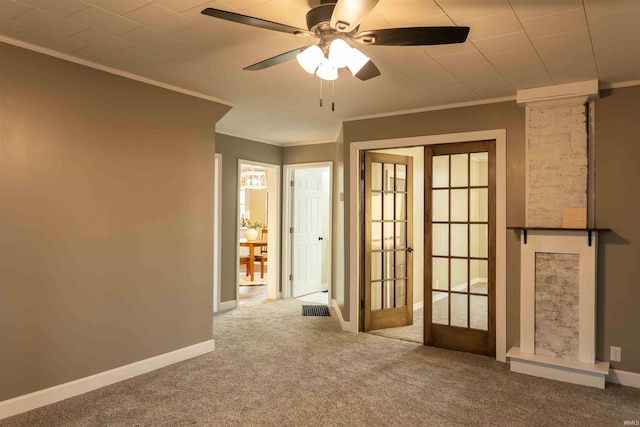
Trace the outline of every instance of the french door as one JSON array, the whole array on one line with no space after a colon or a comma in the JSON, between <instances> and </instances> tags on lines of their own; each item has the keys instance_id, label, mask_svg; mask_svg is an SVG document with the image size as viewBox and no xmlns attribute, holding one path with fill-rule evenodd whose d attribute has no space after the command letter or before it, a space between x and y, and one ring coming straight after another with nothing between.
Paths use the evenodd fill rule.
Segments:
<instances>
[{"instance_id":1,"label":"french door","mask_svg":"<svg viewBox=\"0 0 640 427\"><path fill-rule=\"evenodd\" d=\"M409 325L413 323L412 243L412 157L368 152L365 155L365 204L364 317L364 331Z\"/></svg>"},{"instance_id":2,"label":"french door","mask_svg":"<svg viewBox=\"0 0 640 427\"><path fill-rule=\"evenodd\" d=\"M425 316L424 343L428 345L495 356L495 141L483 141L467 143L438 145L425 147L425 280Z\"/></svg>"}]
</instances>

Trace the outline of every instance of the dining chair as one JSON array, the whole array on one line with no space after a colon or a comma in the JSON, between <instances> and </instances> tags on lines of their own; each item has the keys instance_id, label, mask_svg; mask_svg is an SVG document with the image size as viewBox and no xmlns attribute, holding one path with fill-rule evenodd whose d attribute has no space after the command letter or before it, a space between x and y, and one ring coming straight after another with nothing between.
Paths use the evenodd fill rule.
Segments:
<instances>
[{"instance_id":1,"label":"dining chair","mask_svg":"<svg viewBox=\"0 0 640 427\"><path fill-rule=\"evenodd\" d=\"M267 246L260 246L260 254L254 255L255 260L260 262L261 278L264 278L265 264L267 260L268 254L268 250ZM264 227L261 231L261 235L260 240L267 241L268 239L268 229Z\"/></svg>"}]
</instances>

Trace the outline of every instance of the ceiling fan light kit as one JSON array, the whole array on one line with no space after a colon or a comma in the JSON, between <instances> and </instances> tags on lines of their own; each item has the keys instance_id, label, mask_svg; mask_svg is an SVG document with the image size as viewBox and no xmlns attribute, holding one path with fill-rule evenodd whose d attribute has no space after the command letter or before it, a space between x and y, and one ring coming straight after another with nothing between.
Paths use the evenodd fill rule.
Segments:
<instances>
[{"instance_id":1,"label":"ceiling fan light kit","mask_svg":"<svg viewBox=\"0 0 640 427\"><path fill-rule=\"evenodd\" d=\"M396 28L359 31L359 26L380 0L321 0L321 4L309 10L306 16L308 30L223 10L208 8L202 10L202 14L250 26L291 34L305 38L320 38L319 44L304 48L300 48L289 51L244 68L246 70L261 70L290 60L295 57L300 65L307 73L316 75L322 80L337 80L339 68L348 68L352 75L363 81L379 76L380 72L371 59L359 50L349 45L347 41L374 46L415 46L460 43L465 42L470 28L453 26Z\"/></svg>"}]
</instances>

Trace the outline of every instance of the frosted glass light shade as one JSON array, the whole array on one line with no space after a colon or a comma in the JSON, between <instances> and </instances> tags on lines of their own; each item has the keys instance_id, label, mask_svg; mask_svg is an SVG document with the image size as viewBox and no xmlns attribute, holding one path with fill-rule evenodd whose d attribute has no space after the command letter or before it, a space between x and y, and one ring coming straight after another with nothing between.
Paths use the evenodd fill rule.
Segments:
<instances>
[{"instance_id":1,"label":"frosted glass light shade","mask_svg":"<svg viewBox=\"0 0 640 427\"><path fill-rule=\"evenodd\" d=\"M355 76L362 68L366 63L370 61L370 58L356 48L351 48L350 58L347 66L350 72Z\"/></svg>"},{"instance_id":2,"label":"frosted glass light shade","mask_svg":"<svg viewBox=\"0 0 640 427\"><path fill-rule=\"evenodd\" d=\"M336 67L327 59L323 59L320 64L316 72L317 76L324 80L336 80L338 77L338 71Z\"/></svg>"},{"instance_id":3,"label":"frosted glass light shade","mask_svg":"<svg viewBox=\"0 0 640 427\"><path fill-rule=\"evenodd\" d=\"M324 55L322 51L317 45L314 45L309 47L297 55L296 58L298 62L303 69L310 74L314 74L324 58Z\"/></svg>"},{"instance_id":4,"label":"frosted glass light shade","mask_svg":"<svg viewBox=\"0 0 640 427\"><path fill-rule=\"evenodd\" d=\"M353 48L347 44L344 40L340 39L336 39L331 42L329 49L329 59L333 64L337 68L341 68L345 67L349 64L352 54Z\"/></svg>"}]
</instances>

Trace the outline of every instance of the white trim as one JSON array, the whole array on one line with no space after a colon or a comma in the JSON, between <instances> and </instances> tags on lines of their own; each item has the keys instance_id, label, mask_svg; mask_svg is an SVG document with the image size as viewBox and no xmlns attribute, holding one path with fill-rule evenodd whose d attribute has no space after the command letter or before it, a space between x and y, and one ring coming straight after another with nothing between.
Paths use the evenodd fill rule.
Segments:
<instances>
[{"instance_id":1,"label":"white trim","mask_svg":"<svg viewBox=\"0 0 640 427\"><path fill-rule=\"evenodd\" d=\"M218 312L221 295L221 258L220 254L221 242L221 232L220 209L222 202L221 188L222 174L222 154L215 153L214 162L214 204L213 227L214 232L213 241L214 254L213 277L213 312Z\"/></svg>"},{"instance_id":2,"label":"white trim","mask_svg":"<svg viewBox=\"0 0 640 427\"><path fill-rule=\"evenodd\" d=\"M186 89L151 79L101 64L100 64L74 56L36 45L9 37L0 35L0 41L12 45L74 63L122 77L148 84L176 92L233 107L236 105L232 102L191 90Z\"/></svg>"},{"instance_id":3,"label":"white trim","mask_svg":"<svg viewBox=\"0 0 640 427\"><path fill-rule=\"evenodd\" d=\"M612 383L636 388L640 388L640 373L625 371L614 369L610 369L609 374L606 378L606 381Z\"/></svg>"},{"instance_id":4,"label":"white trim","mask_svg":"<svg viewBox=\"0 0 640 427\"><path fill-rule=\"evenodd\" d=\"M496 146L496 360L506 362L506 206L506 129L491 130L437 135L431 135L383 140L352 142L350 146L349 176L350 180L350 212L349 216L350 230L349 240L356 248L360 238L360 231L357 225L360 211L359 194L359 151L365 150L451 143L484 140L496 140ZM352 328L358 329L360 312L359 307L359 298L360 268L360 251L352 247L349 256L350 323Z\"/></svg>"},{"instance_id":5,"label":"white trim","mask_svg":"<svg viewBox=\"0 0 640 427\"><path fill-rule=\"evenodd\" d=\"M424 306L424 299L418 302L415 302L413 305L413 310L415 313L415 311L423 308Z\"/></svg>"},{"instance_id":6,"label":"white trim","mask_svg":"<svg viewBox=\"0 0 640 427\"><path fill-rule=\"evenodd\" d=\"M328 300L331 301L333 296L332 287L333 286L332 275L334 250L333 227L333 198L334 190L333 161L292 164L283 165L283 172L284 178L282 182L283 205L282 246L282 255L283 253L281 282L282 298L291 298L293 295L293 282L288 279L291 273L293 256L291 244L291 235L288 231L292 225L292 193L290 183L292 179L292 173L295 169L304 168L329 168L329 227L327 239L329 246L327 273Z\"/></svg>"},{"instance_id":7,"label":"white trim","mask_svg":"<svg viewBox=\"0 0 640 427\"><path fill-rule=\"evenodd\" d=\"M592 365L598 363L595 358L596 346L596 300L597 262L598 232L592 232L592 246L588 246L587 232L564 230L560 231L538 230L527 230L527 244L524 243L525 235L521 233L520 321L520 347L522 353L535 354L535 334L536 316L535 307L536 253L571 254L579 255L579 291L578 314L578 343L577 356L579 362Z\"/></svg>"},{"instance_id":8,"label":"white trim","mask_svg":"<svg viewBox=\"0 0 640 427\"><path fill-rule=\"evenodd\" d=\"M600 84L600 89L612 89L628 87L636 86L640 86L640 80L631 80L633 81L628 81L609 83L604 83Z\"/></svg>"},{"instance_id":9,"label":"white trim","mask_svg":"<svg viewBox=\"0 0 640 427\"><path fill-rule=\"evenodd\" d=\"M214 339L203 342L166 353L103 372L76 380L24 395L0 402L0 419L6 418L85 393L125 380L186 360L214 351L215 347Z\"/></svg>"},{"instance_id":10,"label":"white trim","mask_svg":"<svg viewBox=\"0 0 640 427\"><path fill-rule=\"evenodd\" d=\"M494 98L456 103L410 109L391 112L374 114L354 117L345 118L342 120L346 122L353 121L371 119L418 113L433 111L466 107L475 106L512 101L516 101L516 96L508 96L506 97Z\"/></svg>"},{"instance_id":11,"label":"white trim","mask_svg":"<svg viewBox=\"0 0 640 427\"><path fill-rule=\"evenodd\" d=\"M543 378L604 389L605 387L605 377L609 372L609 362L599 362L592 364L578 362L566 361L556 358L526 353L521 351L517 346L510 349L507 355L510 359L510 370L514 372L531 375Z\"/></svg>"},{"instance_id":12,"label":"white trim","mask_svg":"<svg viewBox=\"0 0 640 427\"><path fill-rule=\"evenodd\" d=\"M341 310L340 310L338 302L334 299L332 299L331 302L332 307L335 309L342 331L348 332L357 333L358 331L357 325L350 321L345 321L342 316Z\"/></svg>"},{"instance_id":13,"label":"white trim","mask_svg":"<svg viewBox=\"0 0 640 427\"><path fill-rule=\"evenodd\" d=\"M517 104L528 104L532 102L557 100L575 97L581 97L598 98L599 87L597 78L593 80L578 82L549 86L518 90L517 93Z\"/></svg>"},{"instance_id":14,"label":"white trim","mask_svg":"<svg viewBox=\"0 0 640 427\"><path fill-rule=\"evenodd\" d=\"M252 136L250 137L224 131L216 130L217 133L237 138L244 139L255 142L281 147L289 147L309 145L328 144L336 143L336 139L316 141L298 142L293 142L289 143L285 142L277 142L269 141L258 139Z\"/></svg>"},{"instance_id":15,"label":"white trim","mask_svg":"<svg viewBox=\"0 0 640 427\"><path fill-rule=\"evenodd\" d=\"M276 183L272 183L270 179L267 179L267 191L271 190L275 190L276 194L275 201L275 208L276 212L275 219L269 217L271 221L275 222L275 228L271 222L269 228L277 230L272 233L268 233L268 244L277 250L270 251L272 260L269 264L276 267L267 269L267 299L277 299L279 292L278 279L280 276L280 235L278 232L281 228L281 192L280 188L281 176L281 166L279 165L244 159L238 159L236 190L237 194L236 215L236 230L240 230L240 217L239 212L240 200L239 196L242 164L265 167L269 171L276 171ZM240 278L239 264L238 259L239 255L238 251L239 247L236 243L236 253L235 258L236 270L235 277ZM236 278L236 298L237 306L239 306L239 282ZM268 208L273 207L273 203Z\"/></svg>"},{"instance_id":16,"label":"white trim","mask_svg":"<svg viewBox=\"0 0 640 427\"><path fill-rule=\"evenodd\" d=\"M229 300L231 301L220 302L219 307L218 305L219 311L225 311L229 310L234 309L238 306L237 300Z\"/></svg>"}]
</instances>

